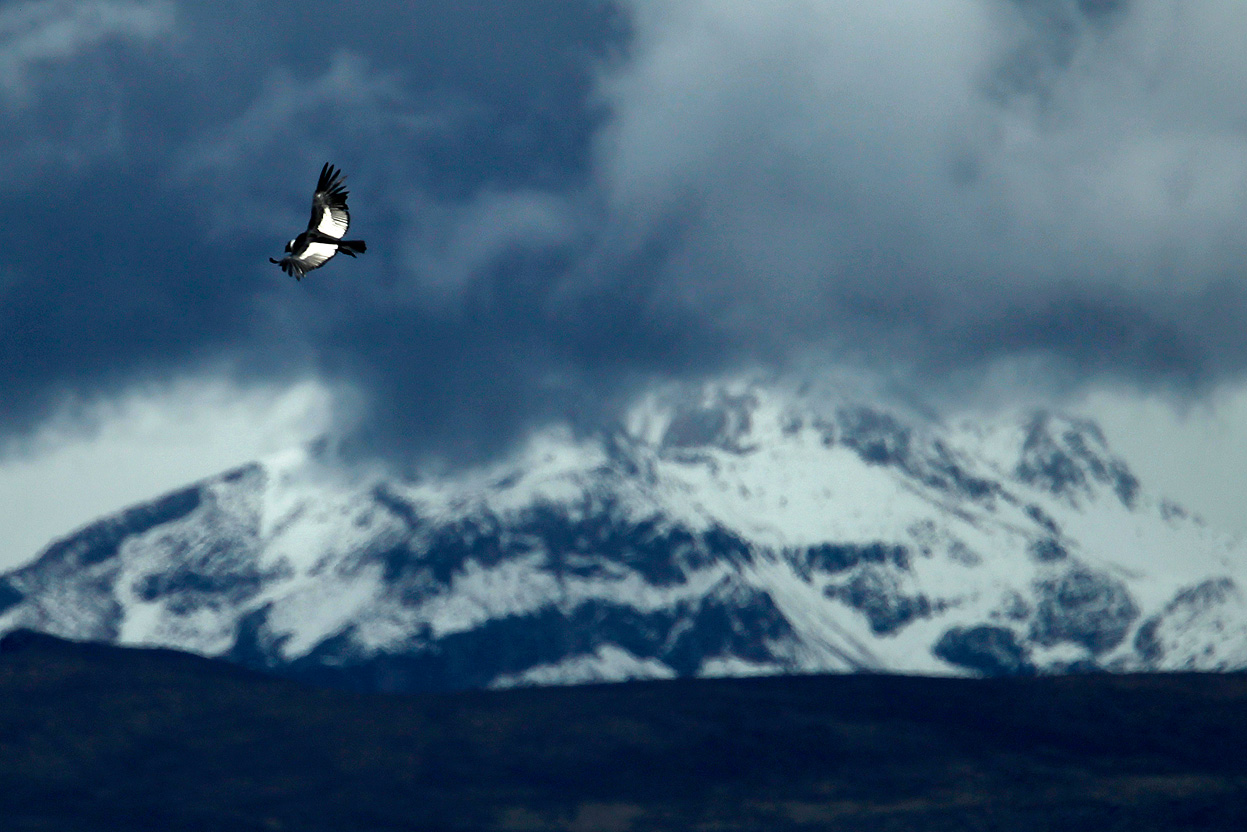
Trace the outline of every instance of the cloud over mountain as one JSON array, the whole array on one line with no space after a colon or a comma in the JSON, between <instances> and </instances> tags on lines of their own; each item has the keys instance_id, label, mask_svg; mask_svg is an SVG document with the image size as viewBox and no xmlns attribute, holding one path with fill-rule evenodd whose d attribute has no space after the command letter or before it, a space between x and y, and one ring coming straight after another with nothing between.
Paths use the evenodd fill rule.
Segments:
<instances>
[{"instance_id":1,"label":"cloud over mountain","mask_svg":"<svg viewBox=\"0 0 1247 832\"><path fill-rule=\"evenodd\" d=\"M1239 265L1247 251L1247 66L1239 48L1247 19L1230 0L1189 5L1171 0L933 0L927 3L784 0L768 4L695 2L368 3L327 35L318 21L342 17L339 3L44 2L17 4L0 13L0 142L16 163L1 177L12 240L0 277L0 372L6 433L26 431L67 401L114 396L142 381L225 371L244 385L317 375L358 389L366 406L362 435L379 447L458 454L493 449L544 419L602 420L640 384L739 369L848 368L939 396L1022 374L1028 386L1057 391L1108 380L1189 393L1241 377L1247 353L1239 312L1247 306ZM328 159L346 170L368 258L293 288L265 262L303 217L309 177Z\"/></svg>"}]
</instances>

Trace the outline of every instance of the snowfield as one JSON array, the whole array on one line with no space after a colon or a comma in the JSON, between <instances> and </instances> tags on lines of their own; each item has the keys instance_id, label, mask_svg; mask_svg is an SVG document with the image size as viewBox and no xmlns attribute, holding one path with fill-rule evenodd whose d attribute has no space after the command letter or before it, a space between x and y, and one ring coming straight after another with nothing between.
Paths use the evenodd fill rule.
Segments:
<instances>
[{"instance_id":1,"label":"snowfield","mask_svg":"<svg viewBox=\"0 0 1247 832\"><path fill-rule=\"evenodd\" d=\"M1227 670L1247 667L1246 550L1148 492L1111 452L1096 425L1045 412L999 417L992 423L950 425L861 404L812 402L783 389L742 382L644 398L615 432L585 439L555 427L535 436L509 460L469 471L408 481L344 475L306 449L286 452L99 521L47 547L32 564L0 578L0 630L29 627L72 638L179 648L259 667L365 687L425 689L577 683L642 678L868 670L937 674L1007 674L1080 670Z\"/></svg>"}]
</instances>

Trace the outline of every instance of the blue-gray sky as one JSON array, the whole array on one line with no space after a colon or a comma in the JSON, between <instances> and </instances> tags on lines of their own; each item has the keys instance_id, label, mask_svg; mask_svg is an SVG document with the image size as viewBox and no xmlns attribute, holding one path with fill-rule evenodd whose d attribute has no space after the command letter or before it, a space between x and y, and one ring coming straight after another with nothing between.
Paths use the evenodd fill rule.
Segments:
<instances>
[{"instance_id":1,"label":"blue-gray sky","mask_svg":"<svg viewBox=\"0 0 1247 832\"><path fill-rule=\"evenodd\" d=\"M468 2L181 2L177 0L32 0L0 6L0 174L6 241L0 263L0 476L104 436L174 436L233 437L229 454L186 453L188 479L205 465L325 431L351 435L353 447L386 457L467 459L497 452L530 427L553 418L595 424L647 383L750 369L794 373L847 368L948 405L964 401L1115 401L1117 420L1141 402L1211 414L1241 388L1247 356L1245 257L1247 246L1247 10L1239 0L772 0L472 0ZM348 173L355 235L370 243L364 258L333 262L298 285L266 261L305 224L311 187L324 160ZM1215 490L1247 489L1224 470Z\"/></svg>"}]
</instances>

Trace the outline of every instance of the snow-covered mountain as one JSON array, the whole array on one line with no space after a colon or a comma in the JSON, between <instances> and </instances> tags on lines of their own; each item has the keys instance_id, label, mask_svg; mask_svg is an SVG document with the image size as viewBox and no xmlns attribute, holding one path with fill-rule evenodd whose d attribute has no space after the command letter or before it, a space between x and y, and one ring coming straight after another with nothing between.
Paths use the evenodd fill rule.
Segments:
<instances>
[{"instance_id":1,"label":"snow-covered mountain","mask_svg":"<svg viewBox=\"0 0 1247 832\"><path fill-rule=\"evenodd\" d=\"M412 481L344 475L306 449L258 462L99 521L47 547L33 563L0 578L0 631L27 626L71 638L174 647L325 681L386 689L436 689L653 677L859 670L1003 674L1098 668L1118 670L1247 668L1247 549L1222 538L1172 504L1149 497L1092 423L1044 413L959 427L875 407L819 404L771 386L711 385L695 394L650 396L610 435L581 438L554 429L533 437L516 457L490 467Z\"/></svg>"}]
</instances>

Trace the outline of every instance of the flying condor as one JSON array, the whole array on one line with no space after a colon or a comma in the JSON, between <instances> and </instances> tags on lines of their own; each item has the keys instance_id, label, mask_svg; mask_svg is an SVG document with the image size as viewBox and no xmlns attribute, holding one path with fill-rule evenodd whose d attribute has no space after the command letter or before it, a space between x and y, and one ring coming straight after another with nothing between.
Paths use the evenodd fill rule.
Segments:
<instances>
[{"instance_id":1,"label":"flying condor","mask_svg":"<svg viewBox=\"0 0 1247 832\"><path fill-rule=\"evenodd\" d=\"M366 251L365 241L343 239L349 227L350 216L347 204L348 191L344 187L344 176L329 163L324 163L313 198L311 217L307 229L285 245L287 255L280 260L269 258L271 262L280 266L283 271L299 280L308 272L321 266L340 252L353 257Z\"/></svg>"}]
</instances>

